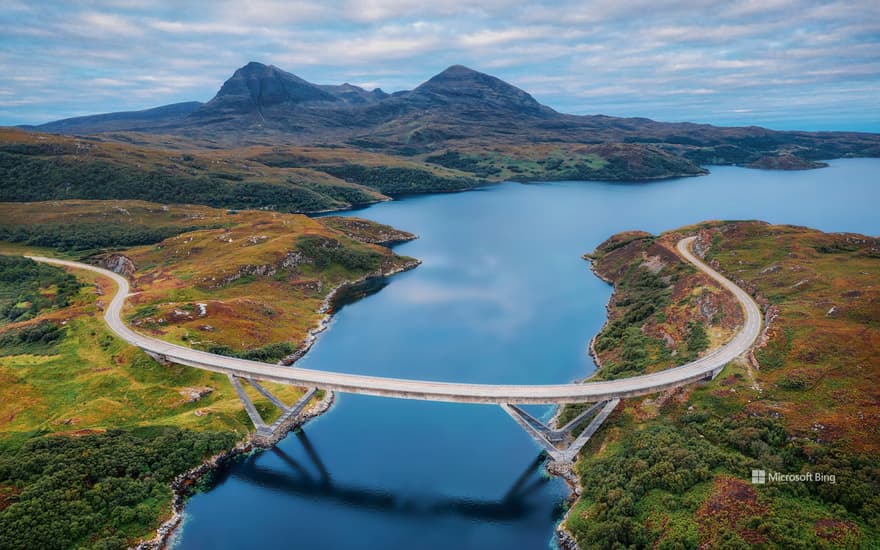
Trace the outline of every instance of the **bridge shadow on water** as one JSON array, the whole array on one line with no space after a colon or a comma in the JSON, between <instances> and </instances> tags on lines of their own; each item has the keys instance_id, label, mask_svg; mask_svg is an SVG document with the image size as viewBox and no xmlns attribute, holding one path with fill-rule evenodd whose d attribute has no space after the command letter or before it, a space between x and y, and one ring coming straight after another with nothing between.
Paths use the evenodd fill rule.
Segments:
<instances>
[{"instance_id":1,"label":"bridge shadow on water","mask_svg":"<svg viewBox=\"0 0 880 550\"><path fill-rule=\"evenodd\" d=\"M515 520L534 515L539 507L530 504L528 497L539 490L551 480L542 470L545 454L539 454L528 464L503 495L498 500L486 500L450 497L436 494L396 494L391 491L353 484L340 484L335 482L314 446L304 431L299 430L294 434L302 447L309 463L304 464L277 446L267 451L277 457L286 468L282 470L259 465L259 461L252 457L221 474L217 481L222 483L223 478L231 475L238 480L255 484L281 493L330 502L348 507L400 516L415 517L431 517L450 516L494 522Z\"/></svg>"}]
</instances>

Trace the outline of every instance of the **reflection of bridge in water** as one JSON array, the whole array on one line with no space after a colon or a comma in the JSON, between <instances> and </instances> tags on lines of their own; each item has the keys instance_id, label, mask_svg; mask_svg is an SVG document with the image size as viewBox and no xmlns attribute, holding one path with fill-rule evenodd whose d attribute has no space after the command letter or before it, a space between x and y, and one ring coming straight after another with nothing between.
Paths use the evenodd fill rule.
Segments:
<instances>
[{"instance_id":1,"label":"reflection of bridge in water","mask_svg":"<svg viewBox=\"0 0 880 550\"><path fill-rule=\"evenodd\" d=\"M269 451L290 469L286 471L259 465L255 459L250 459L236 465L233 475L237 479L252 482L261 486L316 500L325 500L349 507L411 517L428 517L451 516L493 521L504 521L520 519L536 512L537 508L529 503L528 497L551 480L543 474L541 466L544 458L542 453L528 464L506 492L498 500L485 500L425 494L396 494L392 491L351 484L336 483L304 430L296 430L295 435L308 458L308 462L297 460L276 445Z\"/></svg>"},{"instance_id":2,"label":"reflection of bridge in water","mask_svg":"<svg viewBox=\"0 0 880 550\"><path fill-rule=\"evenodd\" d=\"M296 419L318 389L385 397L446 402L477 403L500 405L556 462L572 462L581 449L623 398L645 395L715 377L727 363L747 351L758 337L762 322L760 310L748 293L695 257L689 247L697 237L688 237L678 242L677 249L679 254L734 295L743 308L744 320L741 329L731 341L694 361L678 367L623 379L590 381L579 384L535 385L506 385L461 383L403 379L314 370L290 366L273 365L232 357L218 355L175 344L136 332L123 323L120 315L129 292L129 283L124 277L104 269L76 262L38 257L30 258L43 262L97 272L114 280L120 288L105 310L104 318L110 328L128 343L139 347L159 362L186 365L227 375L255 426L258 436L272 437L282 424ZM569 403L597 403L569 425L559 428L545 424L517 406L525 404L548 404L561 405ZM283 412L275 424L267 425L242 386L242 381L247 382ZM261 385L265 380L308 388L303 399L291 406L284 404ZM591 422L578 434L574 433L589 417Z\"/></svg>"}]
</instances>

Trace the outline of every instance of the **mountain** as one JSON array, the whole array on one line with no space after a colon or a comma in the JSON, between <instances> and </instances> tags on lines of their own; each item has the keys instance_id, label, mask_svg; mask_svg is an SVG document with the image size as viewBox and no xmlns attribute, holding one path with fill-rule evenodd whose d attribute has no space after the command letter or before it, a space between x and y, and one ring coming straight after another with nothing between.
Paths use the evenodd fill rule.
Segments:
<instances>
[{"instance_id":1,"label":"mountain","mask_svg":"<svg viewBox=\"0 0 880 550\"><path fill-rule=\"evenodd\" d=\"M368 91L350 84L334 85L317 85L271 65L252 62L235 71L213 98L180 123L179 132L195 137L230 138L237 142L276 136L294 134L307 139L334 134L355 122L351 112L385 100L389 95L380 90Z\"/></svg>"},{"instance_id":2,"label":"mountain","mask_svg":"<svg viewBox=\"0 0 880 550\"><path fill-rule=\"evenodd\" d=\"M334 102L341 101L338 97L290 73L281 70L274 66L268 66L255 62L251 62L236 71L222 86L214 98L191 114L190 123L207 124L225 121L232 117L244 117L251 121L263 121L281 116L287 111L294 108L299 104L311 102Z\"/></svg>"},{"instance_id":3,"label":"mountain","mask_svg":"<svg viewBox=\"0 0 880 550\"><path fill-rule=\"evenodd\" d=\"M698 164L737 164L768 168L797 169L819 166L818 160L846 156L880 156L880 135L845 132L780 132L757 127L719 127L702 124L657 122L646 118L622 118L599 115L581 116L559 113L535 100L530 94L495 77L460 65L453 65L412 90L388 94L379 89L369 91L353 85L316 85L274 66L252 62L236 70L209 102L179 104L133 113L116 113L56 121L30 129L72 134L130 131L174 135L227 148L250 144L339 145L411 155L446 149L457 153L490 148L532 146L536 144L568 144L574 146L593 146L597 156L609 155L656 165L661 175L670 155ZM612 171L617 175L627 173L624 169Z\"/></svg>"},{"instance_id":4,"label":"mountain","mask_svg":"<svg viewBox=\"0 0 880 550\"><path fill-rule=\"evenodd\" d=\"M408 94L402 96L402 100L427 106L464 106L481 110L512 113L520 115L537 116L551 116L557 114L553 110L540 104L528 93L497 78L460 65L454 65L433 77Z\"/></svg>"}]
</instances>

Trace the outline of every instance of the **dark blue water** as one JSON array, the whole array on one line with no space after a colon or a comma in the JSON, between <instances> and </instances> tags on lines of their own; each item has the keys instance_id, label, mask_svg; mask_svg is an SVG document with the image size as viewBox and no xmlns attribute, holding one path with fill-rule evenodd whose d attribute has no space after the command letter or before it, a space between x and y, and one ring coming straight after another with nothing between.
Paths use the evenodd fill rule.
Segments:
<instances>
[{"instance_id":1,"label":"dark blue water","mask_svg":"<svg viewBox=\"0 0 880 550\"><path fill-rule=\"evenodd\" d=\"M580 256L619 230L638 229L657 232L709 219L754 219L811 226L826 230L880 234L878 160L841 160L826 169L803 172L777 172L718 167L709 176L645 184L578 182L497 185L466 193L414 197L377 205L352 213L420 234L421 239L398 246L395 251L424 260L420 268L394 277L383 290L343 309L300 365L309 368L427 379L505 383L560 383L587 376L594 367L585 350L590 337L601 327L610 288L593 276ZM229 468L211 491L194 496L187 506L185 524L177 543L180 548L302 547L345 548L548 548L567 493L563 482L542 476L537 447L498 407L416 402L340 394L332 411L307 425L301 434L288 436L275 450L259 454Z\"/></svg>"}]
</instances>

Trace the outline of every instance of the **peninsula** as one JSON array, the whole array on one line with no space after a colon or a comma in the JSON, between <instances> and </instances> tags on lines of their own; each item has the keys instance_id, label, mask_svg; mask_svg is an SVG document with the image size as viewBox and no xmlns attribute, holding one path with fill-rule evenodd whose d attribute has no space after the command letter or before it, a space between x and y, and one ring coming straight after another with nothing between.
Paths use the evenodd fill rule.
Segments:
<instances>
[{"instance_id":1,"label":"peninsula","mask_svg":"<svg viewBox=\"0 0 880 550\"><path fill-rule=\"evenodd\" d=\"M577 501L564 522L563 540L576 541L581 548L602 548L616 545L704 547L759 545L774 547L815 546L818 540L830 547L873 547L879 542L877 506L880 479L874 466L880 446L877 423L880 334L880 239L854 234L830 234L802 227L770 225L762 222L708 222L655 236L640 231L615 235L590 254L595 272L615 285L608 322L591 345L599 363L598 378L611 379L667 368L722 341L743 322L739 308L711 281L682 262L672 249L682 234L698 233L695 249L711 265L754 294L764 312L766 324L757 346L747 360L735 360L712 382L625 401L581 453L576 469L580 483ZM822 472L826 483L755 485L751 479L752 469L800 473ZM579 411L571 407L560 415L563 422Z\"/></svg>"}]
</instances>

